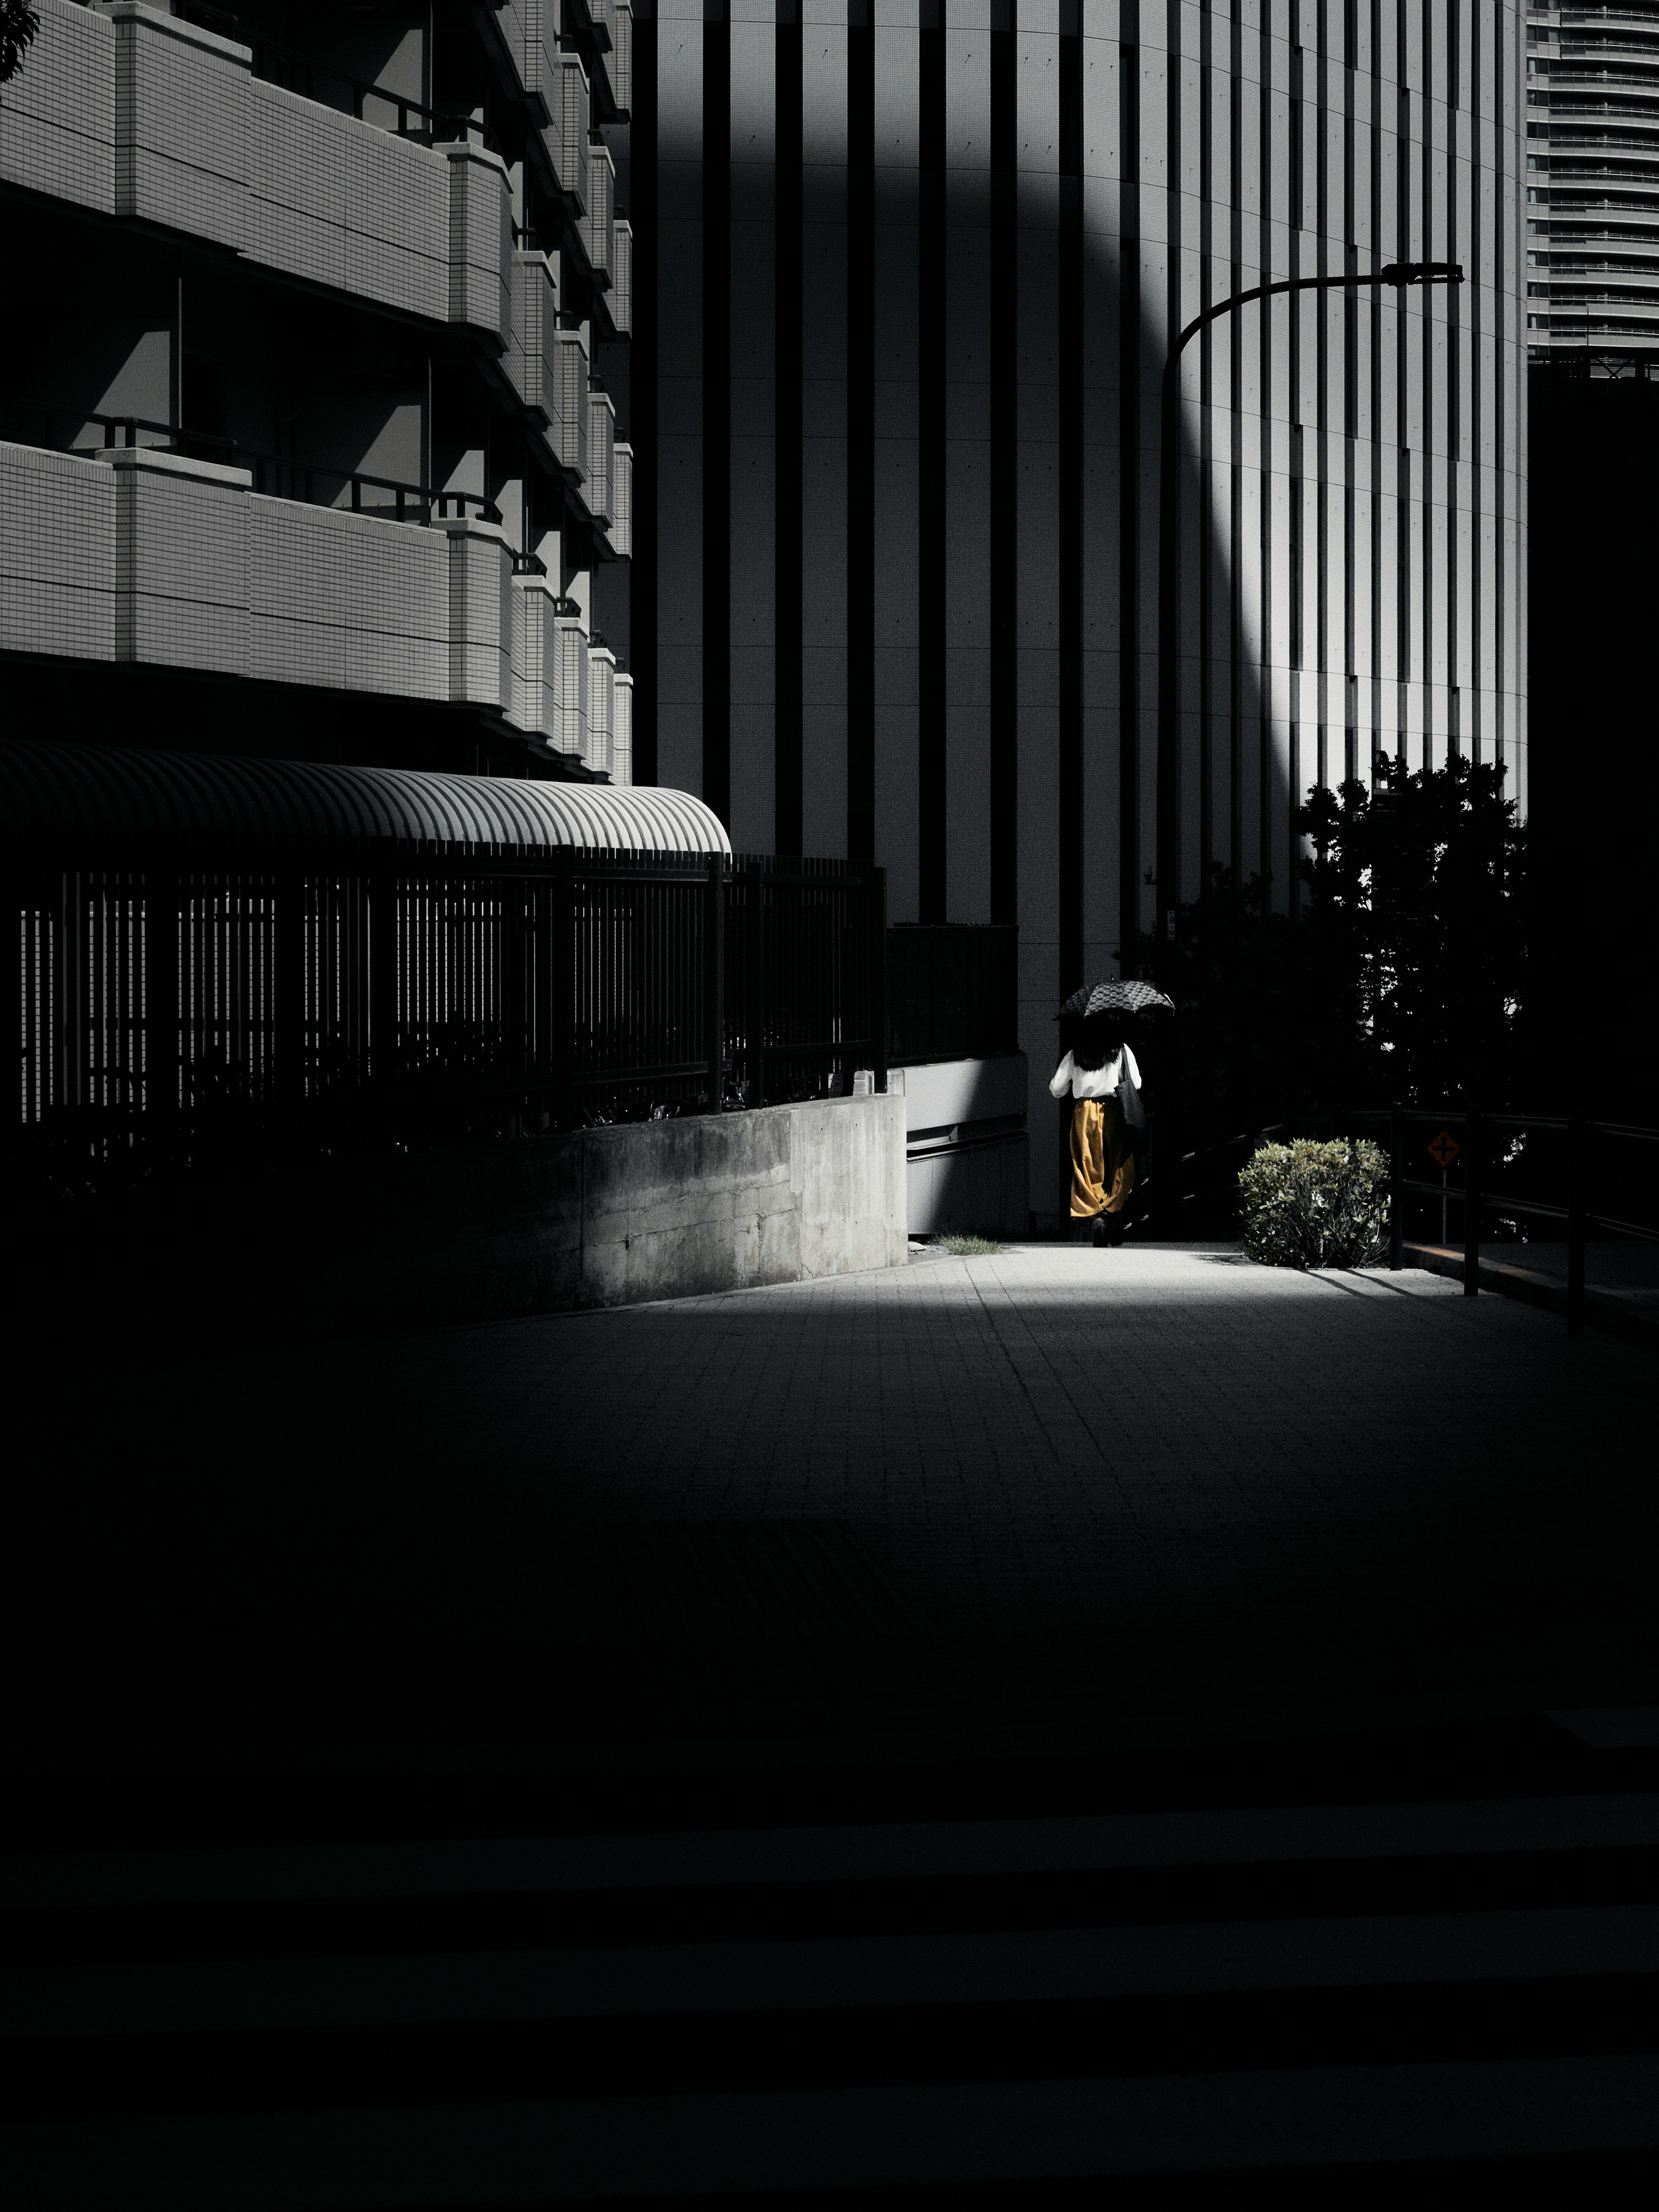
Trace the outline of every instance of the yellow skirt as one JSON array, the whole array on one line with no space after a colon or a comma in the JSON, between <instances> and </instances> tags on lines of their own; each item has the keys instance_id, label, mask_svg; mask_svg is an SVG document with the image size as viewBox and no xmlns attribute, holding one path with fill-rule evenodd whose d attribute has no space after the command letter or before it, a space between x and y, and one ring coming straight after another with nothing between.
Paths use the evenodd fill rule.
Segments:
<instances>
[{"instance_id":1,"label":"yellow skirt","mask_svg":"<svg viewBox=\"0 0 1659 2212\"><path fill-rule=\"evenodd\" d=\"M1073 1218L1091 1218L1103 1213L1117 1213L1125 1205L1134 1184L1134 1166L1129 1133L1117 1098L1080 1099L1074 1102L1070 1140L1072 1170L1070 1211Z\"/></svg>"}]
</instances>

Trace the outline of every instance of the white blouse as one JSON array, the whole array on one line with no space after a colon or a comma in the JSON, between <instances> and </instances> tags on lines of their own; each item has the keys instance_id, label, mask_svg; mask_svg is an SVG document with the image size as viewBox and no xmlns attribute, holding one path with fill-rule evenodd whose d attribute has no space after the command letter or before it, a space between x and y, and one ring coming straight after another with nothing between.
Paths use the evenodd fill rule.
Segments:
<instances>
[{"instance_id":1,"label":"white blouse","mask_svg":"<svg viewBox=\"0 0 1659 2212\"><path fill-rule=\"evenodd\" d=\"M1074 1098L1103 1098L1117 1094L1126 1078L1137 1092L1141 1087L1140 1072L1131 1048L1126 1042L1117 1054L1093 1070L1077 1067L1071 1052L1066 1053L1048 1085L1053 1097L1062 1098L1069 1090Z\"/></svg>"}]
</instances>

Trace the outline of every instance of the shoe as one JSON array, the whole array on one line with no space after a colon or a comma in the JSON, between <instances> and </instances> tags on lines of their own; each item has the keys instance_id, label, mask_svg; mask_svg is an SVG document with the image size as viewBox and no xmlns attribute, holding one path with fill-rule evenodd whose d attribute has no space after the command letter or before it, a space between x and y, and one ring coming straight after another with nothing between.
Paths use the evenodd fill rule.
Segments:
<instances>
[{"instance_id":1,"label":"shoe","mask_svg":"<svg viewBox=\"0 0 1659 2212\"><path fill-rule=\"evenodd\" d=\"M1109 1237L1104 1217L1097 1217L1091 1227L1090 1241L1093 1249L1103 1249L1108 1244Z\"/></svg>"}]
</instances>

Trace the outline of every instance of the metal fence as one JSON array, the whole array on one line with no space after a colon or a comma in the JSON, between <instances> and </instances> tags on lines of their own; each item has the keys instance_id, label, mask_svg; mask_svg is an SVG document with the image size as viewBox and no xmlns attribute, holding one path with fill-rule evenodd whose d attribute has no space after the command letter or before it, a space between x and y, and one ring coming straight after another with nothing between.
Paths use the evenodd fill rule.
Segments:
<instances>
[{"instance_id":1,"label":"metal fence","mask_svg":"<svg viewBox=\"0 0 1659 2212\"><path fill-rule=\"evenodd\" d=\"M1585 1317L1585 1244L1591 1237L1659 1243L1659 1130L1590 1119L1488 1112L1476 1109L1408 1108L1397 1104L1390 1109L1347 1113L1340 1118L1385 1137L1391 1164L1391 1267L1401 1267L1407 1198L1440 1203L1443 1244L1449 1213L1455 1207L1462 1228L1464 1295L1477 1296L1484 1231L1492 1218L1509 1224L1538 1224L1554 1228L1567 1250L1566 1312L1569 1334L1582 1334ZM1439 1182L1408 1171L1414 1139L1442 1167Z\"/></svg>"},{"instance_id":2,"label":"metal fence","mask_svg":"<svg viewBox=\"0 0 1659 2212\"><path fill-rule=\"evenodd\" d=\"M856 1067L870 1067L884 1087L887 1064L884 872L837 861L744 856L736 860L729 880L725 956L725 1029L732 1054L732 1074L740 1103L756 1105L817 1095L826 1069L841 1077Z\"/></svg>"},{"instance_id":3,"label":"metal fence","mask_svg":"<svg viewBox=\"0 0 1659 2212\"><path fill-rule=\"evenodd\" d=\"M227 854L208 866L197 849L91 866L9 863L18 955L9 965L21 1062L15 1138L25 1177L60 1188L97 1188L219 1158L410 1146L780 1100L847 1088L854 1066L884 1066L882 872L841 863L559 850L527 853L289 848Z\"/></svg>"},{"instance_id":4,"label":"metal fence","mask_svg":"<svg viewBox=\"0 0 1659 2212\"><path fill-rule=\"evenodd\" d=\"M1236 1196L1237 1171L1261 1141L1363 1133L1384 1146L1389 1164L1390 1267L1400 1269L1408 1238L1448 1248L1455 1232L1462 1249L1463 1293L1478 1296L1483 1247L1495 1227L1502 1249L1528 1233L1534 1240L1565 1245L1566 1316L1570 1334L1582 1334L1585 1312L1585 1247L1592 1240L1659 1243L1659 1129L1594 1119L1397 1104L1389 1108L1323 1109L1190 1152L1171 1151L1169 1170L1153 1202L1153 1218L1163 1236L1179 1236L1225 1194Z\"/></svg>"}]
</instances>

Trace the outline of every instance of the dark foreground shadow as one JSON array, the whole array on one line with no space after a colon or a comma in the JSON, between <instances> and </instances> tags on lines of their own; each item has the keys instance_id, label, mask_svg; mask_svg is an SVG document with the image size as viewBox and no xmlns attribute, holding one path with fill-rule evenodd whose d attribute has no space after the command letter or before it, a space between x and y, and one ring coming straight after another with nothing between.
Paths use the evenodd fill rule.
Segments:
<instances>
[{"instance_id":1,"label":"dark foreground shadow","mask_svg":"<svg viewBox=\"0 0 1659 2212\"><path fill-rule=\"evenodd\" d=\"M28 1441L16 1455L5 1540L9 1759L36 1772L327 1769L547 1771L550 1763L765 1740L1051 1741L1135 1717L1314 1707L1342 1712L1654 1703L1658 1685L1649 1571L1659 1511L1646 1451L1651 1358L1617 1341L1570 1343L1549 1317L1486 1299L1352 1297L1297 1279L1257 1302L1218 1267L1215 1297L1100 1305L823 1299L810 1291L329 1346L109 1364L60 1384L36 1372Z\"/></svg>"}]
</instances>

